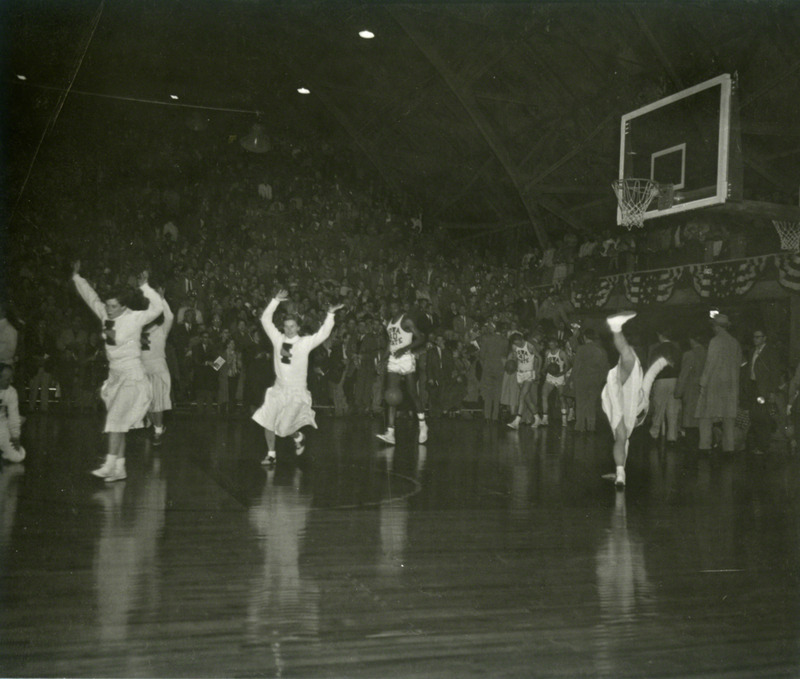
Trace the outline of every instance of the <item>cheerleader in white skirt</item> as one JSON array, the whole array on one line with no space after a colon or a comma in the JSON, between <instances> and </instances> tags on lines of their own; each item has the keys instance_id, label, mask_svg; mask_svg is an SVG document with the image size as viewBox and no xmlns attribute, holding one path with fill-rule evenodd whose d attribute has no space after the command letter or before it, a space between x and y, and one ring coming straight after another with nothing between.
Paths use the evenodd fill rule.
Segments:
<instances>
[{"instance_id":1,"label":"cheerleader in white skirt","mask_svg":"<svg viewBox=\"0 0 800 679\"><path fill-rule=\"evenodd\" d=\"M606 382L601 395L602 408L608 419L614 436L613 455L616 467L613 479L617 488L623 488L626 483L625 467L627 459L630 437L634 428L643 422L649 409L649 394L656 376L668 363L666 358L657 358L644 374L637 355L623 334L622 327L629 320L636 316L636 313L630 312L610 316L606 321L613 335L615 346L619 354L618 364L608 372Z\"/></svg>"},{"instance_id":2,"label":"cheerleader in white skirt","mask_svg":"<svg viewBox=\"0 0 800 679\"><path fill-rule=\"evenodd\" d=\"M165 349L167 337L173 324L174 316L167 302L163 297L163 290L159 289L159 294L162 300L163 312L153 321L143 328L141 337L142 361L145 372L150 382L152 393L152 401L148 415L153 424L153 444L158 446L161 442L165 429L163 422L163 412L172 409L170 393L171 389L171 378L166 359Z\"/></svg>"},{"instance_id":3,"label":"cheerleader in white skirt","mask_svg":"<svg viewBox=\"0 0 800 679\"><path fill-rule=\"evenodd\" d=\"M20 443L21 427L21 420L18 407L18 395L16 390L11 384L13 372L12 366L0 363L0 450L3 460L14 463L22 462L25 458L26 452Z\"/></svg>"},{"instance_id":4,"label":"cheerleader in white skirt","mask_svg":"<svg viewBox=\"0 0 800 679\"><path fill-rule=\"evenodd\" d=\"M293 436L297 454L303 453L303 435L300 429L309 425L316 428L315 415L312 409L312 399L307 387L308 357L310 352L328 338L334 326L334 313L344 305L330 305L325 320L317 332L308 336L300 336L297 320L289 316L283 321L284 332L279 331L273 322L273 315L279 304L288 299L288 292L281 289L269 303L261 318L262 325L273 345L274 367L276 378L275 385L267 389L263 405L253 414L252 419L264 428L268 452L261 464L273 466L276 460L275 436Z\"/></svg>"},{"instance_id":5,"label":"cheerleader in white skirt","mask_svg":"<svg viewBox=\"0 0 800 679\"><path fill-rule=\"evenodd\" d=\"M125 461L125 433L131 429L142 427L152 399L152 391L141 360L141 329L161 314L163 309L161 297L148 285L148 271L143 271L139 276L140 289L149 302L147 310L133 310L127 307L129 291L112 294L103 302L86 280L79 275L81 261L75 261L72 279L79 294L103 324L103 335L109 366L109 374L101 389L101 396L107 410L104 432L108 433L108 453L102 466L91 473L107 482L119 481L126 478Z\"/></svg>"}]
</instances>

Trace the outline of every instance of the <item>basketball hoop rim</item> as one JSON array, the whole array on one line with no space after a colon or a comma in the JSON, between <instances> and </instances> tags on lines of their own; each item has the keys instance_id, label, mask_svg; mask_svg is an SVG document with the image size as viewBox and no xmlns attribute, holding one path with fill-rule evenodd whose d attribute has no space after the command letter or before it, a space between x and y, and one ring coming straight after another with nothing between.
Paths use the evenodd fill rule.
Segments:
<instances>
[{"instance_id":1,"label":"basketball hoop rim","mask_svg":"<svg viewBox=\"0 0 800 679\"><path fill-rule=\"evenodd\" d=\"M772 219L773 225L778 234L780 241L781 249L790 252L800 252L800 221L784 220Z\"/></svg>"},{"instance_id":2,"label":"basketball hoop rim","mask_svg":"<svg viewBox=\"0 0 800 679\"><path fill-rule=\"evenodd\" d=\"M635 226L642 229L644 225L645 214L650 205L655 198L666 193L672 194L668 189L672 184L662 184L651 179L643 178L629 177L625 178L618 178L612 181L612 186L618 201L618 224L623 226L630 230Z\"/></svg>"}]
</instances>

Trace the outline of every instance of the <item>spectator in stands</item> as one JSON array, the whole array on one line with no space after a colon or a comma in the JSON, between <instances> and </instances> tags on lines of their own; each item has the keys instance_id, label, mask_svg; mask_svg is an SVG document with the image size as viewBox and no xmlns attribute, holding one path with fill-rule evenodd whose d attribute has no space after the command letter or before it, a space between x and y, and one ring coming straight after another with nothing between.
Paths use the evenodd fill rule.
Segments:
<instances>
[{"instance_id":1,"label":"spectator in stands","mask_svg":"<svg viewBox=\"0 0 800 679\"><path fill-rule=\"evenodd\" d=\"M548 331L554 331L559 325L564 326L569 326L568 307L566 301L557 292L553 291L546 295L538 310L538 321L549 324Z\"/></svg>"},{"instance_id":2,"label":"spectator in stands","mask_svg":"<svg viewBox=\"0 0 800 679\"><path fill-rule=\"evenodd\" d=\"M369 414L371 410L373 389L373 384L376 378L376 363L382 349L382 335L376 327L371 318L366 318L358 323L358 331L359 339L356 347L355 364L355 375L354 406L357 412L363 414Z\"/></svg>"},{"instance_id":3,"label":"spectator in stands","mask_svg":"<svg viewBox=\"0 0 800 679\"><path fill-rule=\"evenodd\" d=\"M318 351L321 355L321 360L317 364L321 370L324 377L328 399L334 405L334 415L339 416L347 415L349 409L344 389L347 361L345 353L345 344L344 339L345 329L340 327L335 329L333 333L325 340Z\"/></svg>"},{"instance_id":4,"label":"spectator in stands","mask_svg":"<svg viewBox=\"0 0 800 679\"><path fill-rule=\"evenodd\" d=\"M259 325L253 324L250 328L249 337L250 341L245 345L242 351L242 359L244 380L243 395L243 401L247 411L251 414L262 404L266 390L274 381L274 372L270 345L266 342L266 338Z\"/></svg>"},{"instance_id":5,"label":"spectator in stands","mask_svg":"<svg viewBox=\"0 0 800 679\"><path fill-rule=\"evenodd\" d=\"M796 452L800 441L800 403L797 396L800 392L800 362L798 362L794 373L789 382L786 411L787 416L790 422L790 445L792 452Z\"/></svg>"},{"instance_id":6,"label":"spectator in stands","mask_svg":"<svg viewBox=\"0 0 800 679\"><path fill-rule=\"evenodd\" d=\"M473 320L467 313L466 305L462 303L458 305L457 312L452 321L452 328L458 337L461 338L465 337L467 332L473 326Z\"/></svg>"},{"instance_id":7,"label":"spectator in stands","mask_svg":"<svg viewBox=\"0 0 800 679\"><path fill-rule=\"evenodd\" d=\"M445 338L440 332L434 336L432 341L428 346L426 360L426 372L427 390L431 417L435 418L440 417L444 414L445 410L442 402L445 364L446 360L445 353Z\"/></svg>"},{"instance_id":8,"label":"spectator in stands","mask_svg":"<svg viewBox=\"0 0 800 679\"><path fill-rule=\"evenodd\" d=\"M13 366L17 348L18 338L18 333L16 329L9 321L6 314L6 307L4 302L0 301L0 364Z\"/></svg>"},{"instance_id":9,"label":"spectator in stands","mask_svg":"<svg viewBox=\"0 0 800 679\"><path fill-rule=\"evenodd\" d=\"M20 442L21 430L21 420L18 405L18 395L16 390L12 385L13 369L11 365L0 363L0 450L3 460L13 463L20 463L25 459L26 453Z\"/></svg>"},{"instance_id":10,"label":"spectator in stands","mask_svg":"<svg viewBox=\"0 0 800 679\"><path fill-rule=\"evenodd\" d=\"M194 391L198 409L211 409L218 386L218 378L214 363L218 356L217 347L212 343L209 331L204 329L200 334L200 341L191 349L194 377Z\"/></svg>"},{"instance_id":11,"label":"spectator in stands","mask_svg":"<svg viewBox=\"0 0 800 679\"><path fill-rule=\"evenodd\" d=\"M177 390L181 398L188 400L194 393L193 383L194 369L192 358L192 350L197 341L199 329L195 323L194 314L191 310L184 314L182 321L175 325L169 336L169 341L175 348L175 352L179 369L176 382Z\"/></svg>"},{"instance_id":12,"label":"spectator in stands","mask_svg":"<svg viewBox=\"0 0 800 679\"><path fill-rule=\"evenodd\" d=\"M31 377L28 386L28 406L31 411L35 410L38 400L41 411L46 413L49 409L50 388L53 384L53 367L56 351L56 345L51 333L46 318L40 318L33 331L26 338L26 348L25 353L29 364Z\"/></svg>"},{"instance_id":13,"label":"spectator in stands","mask_svg":"<svg viewBox=\"0 0 800 679\"><path fill-rule=\"evenodd\" d=\"M56 342L56 347L58 351L56 361L56 379L59 384L63 403L75 403L77 399L77 382L79 366L83 357L87 350L88 336L78 317L74 317L69 324L61 331Z\"/></svg>"}]
</instances>

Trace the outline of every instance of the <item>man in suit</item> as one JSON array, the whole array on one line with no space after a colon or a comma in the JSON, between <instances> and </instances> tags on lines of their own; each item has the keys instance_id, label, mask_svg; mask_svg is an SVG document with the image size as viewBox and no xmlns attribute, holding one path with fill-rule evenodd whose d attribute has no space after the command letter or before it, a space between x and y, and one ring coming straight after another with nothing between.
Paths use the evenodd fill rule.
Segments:
<instances>
[{"instance_id":1,"label":"man in suit","mask_svg":"<svg viewBox=\"0 0 800 679\"><path fill-rule=\"evenodd\" d=\"M504 333L505 328L496 326L491 320L485 327L483 332L478 341L479 345L479 358L481 366L481 378L480 391L483 402L484 420L498 421L500 416L500 401L504 371L509 349L509 342Z\"/></svg>"},{"instance_id":2,"label":"man in suit","mask_svg":"<svg viewBox=\"0 0 800 679\"><path fill-rule=\"evenodd\" d=\"M334 408L335 416L345 416L348 412L348 403L345 395L344 384L348 362L346 357L345 348L346 335L344 329L340 328L333 332L322 344L319 364L325 381L327 391Z\"/></svg>"},{"instance_id":3,"label":"man in suit","mask_svg":"<svg viewBox=\"0 0 800 679\"><path fill-rule=\"evenodd\" d=\"M214 362L220 354L212 342L209 331L205 330L201 333L200 340L191 351L192 361L194 365L194 383L198 410L205 405L210 409L217 390L218 378L217 373L214 367Z\"/></svg>"},{"instance_id":4,"label":"man in suit","mask_svg":"<svg viewBox=\"0 0 800 679\"><path fill-rule=\"evenodd\" d=\"M600 341L596 331L588 327L584 332L585 343L579 346L575 355L572 374L575 393L576 407L576 415L575 432L585 431L594 432L596 425L596 415L601 393L610 367L607 354Z\"/></svg>"},{"instance_id":5,"label":"man in suit","mask_svg":"<svg viewBox=\"0 0 800 679\"><path fill-rule=\"evenodd\" d=\"M372 402L373 384L377 377L375 363L381 351L381 336L375 332L370 319L366 319L358 323L359 339L356 351L355 406L360 414L369 414Z\"/></svg>"},{"instance_id":6,"label":"man in suit","mask_svg":"<svg viewBox=\"0 0 800 679\"><path fill-rule=\"evenodd\" d=\"M429 348L427 352L427 390L429 401L430 410L432 417L441 417L443 413L442 402L442 390L444 378L443 368L444 340L443 335L436 335L433 343Z\"/></svg>"},{"instance_id":7,"label":"man in suit","mask_svg":"<svg viewBox=\"0 0 800 679\"><path fill-rule=\"evenodd\" d=\"M422 299L418 301L422 317L420 320L422 331L428 334L432 333L438 327L440 323L438 315L433 310L430 300L426 299Z\"/></svg>"},{"instance_id":8,"label":"man in suit","mask_svg":"<svg viewBox=\"0 0 800 679\"><path fill-rule=\"evenodd\" d=\"M473 323L473 319L468 316L466 312L466 306L462 304L458 306L458 314L453 318L452 325L453 330L460 338L464 338L466 334L472 327Z\"/></svg>"},{"instance_id":9,"label":"man in suit","mask_svg":"<svg viewBox=\"0 0 800 679\"><path fill-rule=\"evenodd\" d=\"M180 323L173 327L168 340L174 348L179 368L175 387L181 398L189 398L192 392L193 372L194 365L192 359L192 346L196 341L196 336L198 329L192 312L187 311Z\"/></svg>"},{"instance_id":10,"label":"man in suit","mask_svg":"<svg viewBox=\"0 0 800 679\"><path fill-rule=\"evenodd\" d=\"M774 423L769 413L770 404L774 403L780 380L780 366L777 354L773 346L769 344L766 332L757 328L753 335L753 350L746 366L748 406L751 418L751 434L755 453L760 454L768 450Z\"/></svg>"}]
</instances>

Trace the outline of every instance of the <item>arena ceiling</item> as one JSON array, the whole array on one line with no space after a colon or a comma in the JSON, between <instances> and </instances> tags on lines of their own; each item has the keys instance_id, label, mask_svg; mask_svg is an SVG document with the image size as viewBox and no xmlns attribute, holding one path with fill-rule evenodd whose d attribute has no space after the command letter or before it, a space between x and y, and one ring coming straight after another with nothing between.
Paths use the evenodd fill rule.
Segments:
<instances>
[{"instance_id":1,"label":"arena ceiling","mask_svg":"<svg viewBox=\"0 0 800 679\"><path fill-rule=\"evenodd\" d=\"M262 2L254 0L12 0L6 4L7 56L7 197L14 210L22 210L37 195L33 180L60 136L112 139L115 125L135 126L146 116L167 127L199 113L210 123L204 134L244 134L259 113L268 133L297 132L317 140L348 144L388 186L423 207L424 220L484 229L520 225L544 240L569 230L588 232L614 225L616 201L609 185L618 172L620 115L722 73L737 73L740 85L745 197L797 205L800 164L800 2L532 2L528 3ZM148 136L142 127L140 151L148 154ZM376 34L370 41L357 36L363 28Z\"/></svg>"}]
</instances>

